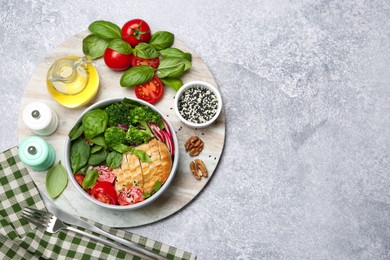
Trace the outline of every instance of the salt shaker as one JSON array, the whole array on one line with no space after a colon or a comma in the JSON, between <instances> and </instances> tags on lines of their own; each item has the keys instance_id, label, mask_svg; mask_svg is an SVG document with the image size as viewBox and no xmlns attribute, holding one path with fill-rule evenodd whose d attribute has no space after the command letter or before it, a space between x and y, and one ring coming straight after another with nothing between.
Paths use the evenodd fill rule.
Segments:
<instances>
[{"instance_id":1,"label":"salt shaker","mask_svg":"<svg viewBox=\"0 0 390 260\"><path fill-rule=\"evenodd\" d=\"M34 169L39 171L43 171L48 169L54 164L55 158L55 152L53 147L45 141L42 137L36 136L31 136L26 138L20 143L19 147L18 154L22 162Z\"/></svg>"},{"instance_id":2,"label":"salt shaker","mask_svg":"<svg viewBox=\"0 0 390 260\"><path fill-rule=\"evenodd\" d=\"M35 133L42 136L46 136L50 135L55 132L58 126L58 116L48 105L44 103L39 101L35 101L30 103L24 108L22 116L25 125Z\"/></svg>"}]
</instances>

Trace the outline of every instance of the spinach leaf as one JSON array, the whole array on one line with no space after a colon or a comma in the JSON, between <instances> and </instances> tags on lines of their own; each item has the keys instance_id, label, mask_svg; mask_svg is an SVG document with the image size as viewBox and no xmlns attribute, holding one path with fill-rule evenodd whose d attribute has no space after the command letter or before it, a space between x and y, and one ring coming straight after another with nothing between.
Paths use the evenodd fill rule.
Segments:
<instances>
[{"instance_id":1,"label":"spinach leaf","mask_svg":"<svg viewBox=\"0 0 390 260\"><path fill-rule=\"evenodd\" d=\"M165 49L171 46L173 46L172 45L174 41L174 36L172 33L165 31L158 31L153 34L149 42L149 43L155 47L155 49L160 50Z\"/></svg>"},{"instance_id":2,"label":"spinach leaf","mask_svg":"<svg viewBox=\"0 0 390 260\"><path fill-rule=\"evenodd\" d=\"M151 59L156 58L160 56L160 54L153 45L146 43L139 43L134 49L133 54L138 57L146 59Z\"/></svg>"},{"instance_id":3,"label":"spinach leaf","mask_svg":"<svg viewBox=\"0 0 390 260\"><path fill-rule=\"evenodd\" d=\"M160 51L161 56L164 58L184 58L191 62L192 60L192 56L190 53L186 53L180 50L181 49L173 48L168 48Z\"/></svg>"},{"instance_id":4,"label":"spinach leaf","mask_svg":"<svg viewBox=\"0 0 390 260\"><path fill-rule=\"evenodd\" d=\"M76 139L81 136L84 130L82 125L81 122L79 123L73 127L68 136L69 136L71 142L72 141Z\"/></svg>"},{"instance_id":5,"label":"spinach leaf","mask_svg":"<svg viewBox=\"0 0 390 260\"><path fill-rule=\"evenodd\" d=\"M66 187L68 182L68 178L66 170L62 165L60 160L57 165L53 166L47 173L46 178L46 188L47 192L50 196L53 199L57 198L63 191Z\"/></svg>"},{"instance_id":6,"label":"spinach leaf","mask_svg":"<svg viewBox=\"0 0 390 260\"><path fill-rule=\"evenodd\" d=\"M103 149L93 154L89 157L88 164L94 166L98 165L104 161L106 160L108 153L107 151Z\"/></svg>"},{"instance_id":7,"label":"spinach leaf","mask_svg":"<svg viewBox=\"0 0 390 260\"><path fill-rule=\"evenodd\" d=\"M111 22L102 20L98 20L90 24L88 28L91 32L102 39L108 40L113 39L120 39L122 38L121 34L121 30L118 25L115 24Z\"/></svg>"},{"instance_id":8,"label":"spinach leaf","mask_svg":"<svg viewBox=\"0 0 390 260\"><path fill-rule=\"evenodd\" d=\"M107 127L108 121L108 117L105 111L100 109L96 109L90 111L86 113L82 119L82 123L84 128L84 133L86 137L86 138L91 139L97 136L105 131Z\"/></svg>"},{"instance_id":9,"label":"spinach leaf","mask_svg":"<svg viewBox=\"0 0 390 260\"><path fill-rule=\"evenodd\" d=\"M146 65L142 65L140 66L136 66L131 68L125 72L122 76L120 80L120 85L123 87L137 86L138 85L144 84L151 81L154 75L154 69L151 67Z\"/></svg>"},{"instance_id":10,"label":"spinach leaf","mask_svg":"<svg viewBox=\"0 0 390 260\"><path fill-rule=\"evenodd\" d=\"M83 189L87 189L92 188L95 184L98 178L98 170L96 169L92 169L86 173L85 177L82 183L82 187Z\"/></svg>"},{"instance_id":11,"label":"spinach leaf","mask_svg":"<svg viewBox=\"0 0 390 260\"><path fill-rule=\"evenodd\" d=\"M90 154L90 147L86 142L81 139L78 139L72 144L70 152L70 156L71 166L73 173L77 173L77 171L87 164Z\"/></svg>"},{"instance_id":12,"label":"spinach leaf","mask_svg":"<svg viewBox=\"0 0 390 260\"><path fill-rule=\"evenodd\" d=\"M89 140L92 142L97 145L102 146L105 150L107 147L106 142L103 134L99 135Z\"/></svg>"},{"instance_id":13,"label":"spinach leaf","mask_svg":"<svg viewBox=\"0 0 390 260\"><path fill-rule=\"evenodd\" d=\"M177 91L178 91L183 84L183 83L179 78L175 78L167 77L166 78L162 78L161 80L163 83L163 84L168 86L172 88Z\"/></svg>"},{"instance_id":14,"label":"spinach leaf","mask_svg":"<svg viewBox=\"0 0 390 260\"><path fill-rule=\"evenodd\" d=\"M99 145L93 145L91 148L91 154L93 154L101 150L103 147Z\"/></svg>"},{"instance_id":15,"label":"spinach leaf","mask_svg":"<svg viewBox=\"0 0 390 260\"><path fill-rule=\"evenodd\" d=\"M84 54L92 57L92 59L96 59L102 57L108 45L108 41L100 38L97 36L93 34L90 35L83 39L82 46L83 52Z\"/></svg>"},{"instance_id":16,"label":"spinach leaf","mask_svg":"<svg viewBox=\"0 0 390 260\"><path fill-rule=\"evenodd\" d=\"M122 154L115 151L114 151L110 153L109 153L106 160L107 164L110 169L112 169L116 168L120 166L122 161Z\"/></svg>"}]
</instances>

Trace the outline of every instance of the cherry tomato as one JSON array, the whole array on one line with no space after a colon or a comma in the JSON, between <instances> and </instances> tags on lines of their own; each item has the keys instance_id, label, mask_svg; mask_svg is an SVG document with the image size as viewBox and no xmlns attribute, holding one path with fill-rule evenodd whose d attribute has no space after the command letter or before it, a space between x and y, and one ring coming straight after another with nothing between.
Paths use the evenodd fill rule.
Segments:
<instances>
[{"instance_id":1,"label":"cherry tomato","mask_svg":"<svg viewBox=\"0 0 390 260\"><path fill-rule=\"evenodd\" d=\"M105 182L114 183L116 177L113 171L113 170L106 166L97 166L93 168L98 170L98 181L101 182Z\"/></svg>"},{"instance_id":2,"label":"cherry tomato","mask_svg":"<svg viewBox=\"0 0 390 260\"><path fill-rule=\"evenodd\" d=\"M74 175L74 177L79 185L82 186L82 183L85 177L85 175L78 173Z\"/></svg>"},{"instance_id":3,"label":"cherry tomato","mask_svg":"<svg viewBox=\"0 0 390 260\"><path fill-rule=\"evenodd\" d=\"M109 204L117 204L118 202L116 191L112 183L106 182L97 182L90 192L90 196L104 203Z\"/></svg>"},{"instance_id":4,"label":"cherry tomato","mask_svg":"<svg viewBox=\"0 0 390 260\"><path fill-rule=\"evenodd\" d=\"M142 42L145 43L149 42L149 41L151 37L151 31L149 26L144 20L140 19L134 19L125 23L123 27L122 28L122 39L130 44L133 48L137 45Z\"/></svg>"},{"instance_id":5,"label":"cherry tomato","mask_svg":"<svg viewBox=\"0 0 390 260\"><path fill-rule=\"evenodd\" d=\"M160 79L156 76L153 76L152 80L150 82L140 85L134 87L137 98L141 99L152 104L156 102L162 97L164 90L164 86Z\"/></svg>"},{"instance_id":6,"label":"cherry tomato","mask_svg":"<svg viewBox=\"0 0 390 260\"><path fill-rule=\"evenodd\" d=\"M144 199L142 196L142 192L140 189L136 188L130 188L122 191L119 195L118 199L118 203L123 206L137 203L143 201Z\"/></svg>"},{"instance_id":7,"label":"cherry tomato","mask_svg":"<svg viewBox=\"0 0 390 260\"><path fill-rule=\"evenodd\" d=\"M132 64L133 67L141 65L147 65L155 69L157 69L159 65L160 60L159 57L158 57L151 59L144 59L133 55Z\"/></svg>"},{"instance_id":8,"label":"cherry tomato","mask_svg":"<svg viewBox=\"0 0 390 260\"><path fill-rule=\"evenodd\" d=\"M123 54L114 50L110 48L107 48L104 53L104 60L106 64L110 69L115 70L124 70L130 67L132 63L133 55L131 54Z\"/></svg>"}]
</instances>

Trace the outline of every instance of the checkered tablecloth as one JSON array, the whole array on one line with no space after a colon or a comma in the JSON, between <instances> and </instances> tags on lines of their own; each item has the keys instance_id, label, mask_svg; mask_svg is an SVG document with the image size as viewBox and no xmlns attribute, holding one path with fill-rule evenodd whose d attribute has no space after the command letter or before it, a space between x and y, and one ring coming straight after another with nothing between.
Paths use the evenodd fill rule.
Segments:
<instances>
[{"instance_id":1,"label":"checkered tablecloth","mask_svg":"<svg viewBox=\"0 0 390 260\"><path fill-rule=\"evenodd\" d=\"M37 189L24 164L19 160L18 153L18 148L14 147L0 154L0 259L26 259L30 260L35 259L139 259L139 258L81 236L71 232L59 232L55 234L51 234L34 226L21 217L22 209L28 206L46 210L45 205L39 194ZM132 241L152 250L168 259L195 259L195 255L189 252L131 233L101 225L92 221L87 221L111 233Z\"/></svg>"}]
</instances>

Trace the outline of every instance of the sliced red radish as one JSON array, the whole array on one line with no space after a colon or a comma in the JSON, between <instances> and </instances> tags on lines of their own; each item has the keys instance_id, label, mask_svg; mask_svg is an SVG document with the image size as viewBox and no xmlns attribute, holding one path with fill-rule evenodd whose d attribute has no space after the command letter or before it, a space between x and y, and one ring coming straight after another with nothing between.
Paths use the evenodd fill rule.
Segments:
<instances>
[{"instance_id":1,"label":"sliced red radish","mask_svg":"<svg viewBox=\"0 0 390 260\"><path fill-rule=\"evenodd\" d=\"M161 133L162 131L157 125L149 122L148 124L150 129L151 129L152 132L156 137L159 141L165 142L165 137L163 133Z\"/></svg>"},{"instance_id":2,"label":"sliced red radish","mask_svg":"<svg viewBox=\"0 0 390 260\"><path fill-rule=\"evenodd\" d=\"M174 155L174 146L173 141L171 135L167 132L163 130L160 131L164 134L165 138L165 144L167 145L168 149L173 157Z\"/></svg>"},{"instance_id":3,"label":"sliced red radish","mask_svg":"<svg viewBox=\"0 0 390 260\"><path fill-rule=\"evenodd\" d=\"M117 127L122 129L126 131L127 131L129 127L127 125L119 124L118 123Z\"/></svg>"},{"instance_id":4,"label":"sliced red radish","mask_svg":"<svg viewBox=\"0 0 390 260\"><path fill-rule=\"evenodd\" d=\"M172 134L171 130L169 126L165 120L163 120L166 131L168 132L171 137L172 135Z\"/></svg>"}]
</instances>

